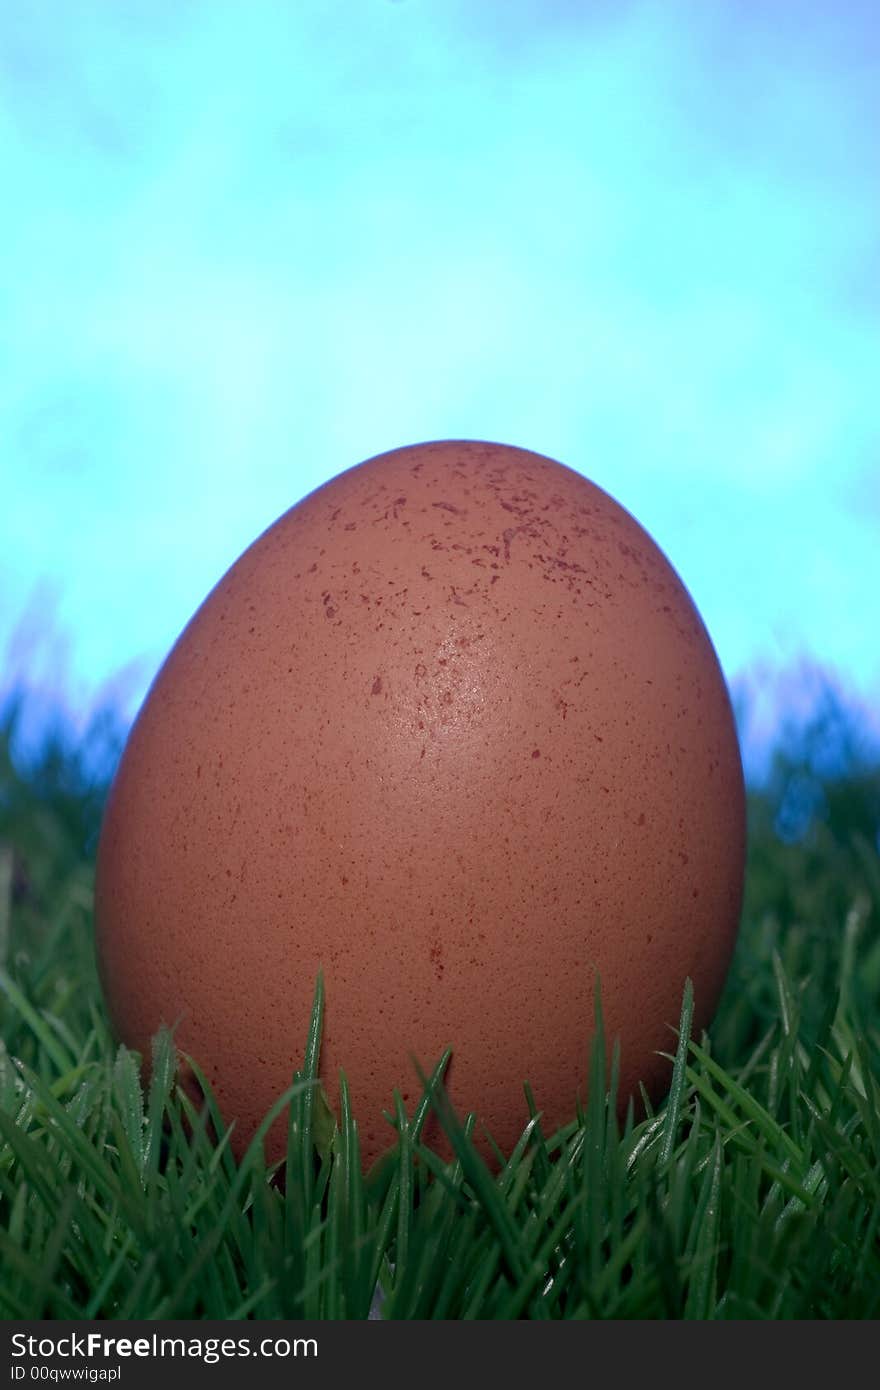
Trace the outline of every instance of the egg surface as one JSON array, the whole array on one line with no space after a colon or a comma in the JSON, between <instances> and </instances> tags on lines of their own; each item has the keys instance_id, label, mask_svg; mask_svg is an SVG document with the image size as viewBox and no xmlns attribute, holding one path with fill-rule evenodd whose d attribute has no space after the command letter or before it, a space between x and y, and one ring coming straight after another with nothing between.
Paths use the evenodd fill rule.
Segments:
<instances>
[{"instance_id":1,"label":"egg surface","mask_svg":"<svg viewBox=\"0 0 880 1390\"><path fill-rule=\"evenodd\" d=\"M443 441L395 449L342 473L290 509L239 558L202 604L168 655L133 725L108 801L97 857L96 920L101 973L116 1033L148 1058L150 1037L161 1024L176 1025L176 1043L199 1060L241 1145L301 1065L317 974L323 967L326 1002L320 1073L332 1106L344 1068L367 1163L396 1138L382 1114L399 1086L411 1112L421 1092L412 1056L428 1071L451 1043L450 1094L460 1114L473 1110L504 1150L513 1146L527 1119L522 1082L530 1081L547 1133L571 1119L586 1078L598 970L608 1037L621 1040L621 1090L665 1088L671 1068L656 1052L672 1048L685 978L694 980L697 1029L711 1018L729 964L741 908L744 866L744 793L740 754L727 690L710 639L681 580L643 528L603 491L564 465L523 449L478 441ZM285 1142L281 1124L271 1136L276 1157Z\"/></svg>"}]
</instances>

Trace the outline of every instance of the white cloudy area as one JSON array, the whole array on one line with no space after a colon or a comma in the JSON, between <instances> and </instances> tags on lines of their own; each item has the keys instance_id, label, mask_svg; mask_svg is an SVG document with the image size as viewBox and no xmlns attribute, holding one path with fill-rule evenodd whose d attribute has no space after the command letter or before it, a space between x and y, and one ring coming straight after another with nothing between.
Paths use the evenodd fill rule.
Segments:
<instances>
[{"instance_id":1,"label":"white cloudy area","mask_svg":"<svg viewBox=\"0 0 880 1390\"><path fill-rule=\"evenodd\" d=\"M242 549L283 510L333 474L383 449L431 438L473 436L523 445L563 460L606 488L646 525L692 590L731 682L807 655L827 665L868 704L880 693L877 595L880 591L880 212L876 152L880 97L876 11L868 4L598 3L557 0L305 0L293 3L40 2L0 12L0 634L9 646L3 681L25 677L83 712L110 687L130 712L190 613Z\"/></svg>"}]
</instances>

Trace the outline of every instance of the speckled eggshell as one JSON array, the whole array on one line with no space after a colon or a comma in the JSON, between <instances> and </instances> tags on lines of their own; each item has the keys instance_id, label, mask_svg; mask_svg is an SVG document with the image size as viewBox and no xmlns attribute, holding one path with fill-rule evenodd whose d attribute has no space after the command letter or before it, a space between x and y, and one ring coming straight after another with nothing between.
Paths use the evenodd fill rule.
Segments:
<instances>
[{"instance_id":1,"label":"speckled eggshell","mask_svg":"<svg viewBox=\"0 0 880 1390\"><path fill-rule=\"evenodd\" d=\"M323 967L327 997L321 1068L330 1104L337 1104L339 1067L347 1073L366 1162L395 1140L382 1114L398 1085L411 1110L421 1091L411 1056L429 1070L451 1042L450 1090L460 1113L475 1110L503 1148L513 1146L527 1118L522 1081L530 1080L548 1132L573 1117L576 1093L584 1094L598 969L608 1035L621 1039L623 1093L641 1081L662 1092L671 1070L656 1050L673 1047L685 977L694 980L697 1029L710 1020L727 970L740 914L744 864L744 791L739 750L726 687L709 637L682 582L644 529L603 491L560 463L525 450L491 443L447 441L396 449L344 472L288 511L239 558L202 605L170 652L133 726L108 802L97 859L96 916L102 976L117 1034L145 1054L159 1024L177 1024L177 1044L200 1060L242 1144L301 1064L318 969Z\"/></svg>"}]
</instances>

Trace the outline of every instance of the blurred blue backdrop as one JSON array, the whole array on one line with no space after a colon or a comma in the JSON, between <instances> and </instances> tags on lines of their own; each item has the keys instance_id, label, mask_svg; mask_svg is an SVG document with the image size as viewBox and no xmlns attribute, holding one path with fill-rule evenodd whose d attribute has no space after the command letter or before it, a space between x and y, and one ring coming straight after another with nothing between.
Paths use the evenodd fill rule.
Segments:
<instances>
[{"instance_id":1,"label":"blurred blue backdrop","mask_svg":"<svg viewBox=\"0 0 880 1390\"><path fill-rule=\"evenodd\" d=\"M190 613L242 549L282 511L330 476L380 450L435 437L486 437L547 452L592 478L638 516L691 588L731 682L759 692L748 734L754 759L784 703L810 698L810 685L774 684L776 672L807 656L834 670L866 706L880 707L880 391L880 212L875 134L880 127L880 25L876 4L549 0L252 0L248 4L176 0L13 0L0 10L0 483L0 692L21 681L80 720L108 697L128 717Z\"/></svg>"}]
</instances>

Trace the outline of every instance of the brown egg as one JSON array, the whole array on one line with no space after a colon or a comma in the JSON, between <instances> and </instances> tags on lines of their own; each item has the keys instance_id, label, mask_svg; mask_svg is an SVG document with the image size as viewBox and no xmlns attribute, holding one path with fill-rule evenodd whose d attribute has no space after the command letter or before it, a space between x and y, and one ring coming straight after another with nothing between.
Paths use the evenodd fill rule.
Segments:
<instances>
[{"instance_id":1,"label":"brown egg","mask_svg":"<svg viewBox=\"0 0 880 1390\"><path fill-rule=\"evenodd\" d=\"M99 848L96 903L100 964L114 1024L122 1039L149 1056L149 1037L162 1023L176 1024L178 1045L199 1059L242 1143L301 1064L317 973L324 967L326 1007L321 1069L329 1100L337 1104L339 1067L347 1074L367 1162L395 1139L382 1114L399 1086L411 1112L421 1090L411 1057L428 1070L451 1043L450 1091L460 1114L474 1109L503 1149L513 1146L528 1118L522 1082L531 1082L547 1133L571 1119L585 1083L598 970L608 1035L621 1041L623 1089L663 1090L671 1070L656 1050L672 1048L685 978L694 980L697 1028L710 1020L727 970L739 919L744 871L744 790L738 744L726 687L707 632L675 571L640 525L604 492L557 461L493 443L446 441L394 449L340 475L289 510L242 555L203 603L169 654L135 722L110 795Z\"/></svg>"}]
</instances>

